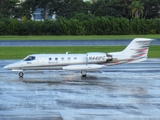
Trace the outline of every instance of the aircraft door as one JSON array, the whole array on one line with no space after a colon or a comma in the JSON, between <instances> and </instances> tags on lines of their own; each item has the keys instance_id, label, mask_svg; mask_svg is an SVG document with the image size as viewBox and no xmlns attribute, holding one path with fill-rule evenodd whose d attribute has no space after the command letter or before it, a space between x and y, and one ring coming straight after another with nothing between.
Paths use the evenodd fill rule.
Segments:
<instances>
[{"instance_id":1,"label":"aircraft door","mask_svg":"<svg viewBox=\"0 0 160 120\"><path fill-rule=\"evenodd\" d=\"M88 54L86 54L86 62L88 65Z\"/></svg>"}]
</instances>

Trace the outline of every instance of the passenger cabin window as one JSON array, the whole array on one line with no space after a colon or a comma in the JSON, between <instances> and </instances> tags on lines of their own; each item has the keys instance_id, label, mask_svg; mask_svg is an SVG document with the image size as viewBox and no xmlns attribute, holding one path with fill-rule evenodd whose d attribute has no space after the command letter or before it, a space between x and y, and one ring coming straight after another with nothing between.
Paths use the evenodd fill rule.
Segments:
<instances>
[{"instance_id":1,"label":"passenger cabin window","mask_svg":"<svg viewBox=\"0 0 160 120\"><path fill-rule=\"evenodd\" d=\"M53 60L51 59L53 58L49 58L49 61Z\"/></svg>"},{"instance_id":2,"label":"passenger cabin window","mask_svg":"<svg viewBox=\"0 0 160 120\"><path fill-rule=\"evenodd\" d=\"M36 57L34 56L28 56L28 57L23 60L26 61L32 61L36 59Z\"/></svg>"},{"instance_id":3,"label":"passenger cabin window","mask_svg":"<svg viewBox=\"0 0 160 120\"><path fill-rule=\"evenodd\" d=\"M64 57L62 57L61 60L64 61Z\"/></svg>"},{"instance_id":4,"label":"passenger cabin window","mask_svg":"<svg viewBox=\"0 0 160 120\"><path fill-rule=\"evenodd\" d=\"M70 59L72 58L68 57L68 61L70 61Z\"/></svg>"},{"instance_id":5,"label":"passenger cabin window","mask_svg":"<svg viewBox=\"0 0 160 120\"><path fill-rule=\"evenodd\" d=\"M76 56L75 58L74 56L74 60L77 60Z\"/></svg>"},{"instance_id":6,"label":"passenger cabin window","mask_svg":"<svg viewBox=\"0 0 160 120\"><path fill-rule=\"evenodd\" d=\"M58 58L55 58L55 61L58 61Z\"/></svg>"}]
</instances>

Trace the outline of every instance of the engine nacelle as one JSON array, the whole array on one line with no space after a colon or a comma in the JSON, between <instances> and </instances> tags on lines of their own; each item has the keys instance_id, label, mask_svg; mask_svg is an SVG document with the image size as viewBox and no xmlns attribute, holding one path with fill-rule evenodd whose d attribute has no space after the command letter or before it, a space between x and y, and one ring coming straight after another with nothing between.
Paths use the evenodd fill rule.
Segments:
<instances>
[{"instance_id":1,"label":"engine nacelle","mask_svg":"<svg viewBox=\"0 0 160 120\"><path fill-rule=\"evenodd\" d=\"M92 63L100 63L107 62L112 60L112 56L105 53L93 52L89 53L87 53L87 62Z\"/></svg>"}]
</instances>

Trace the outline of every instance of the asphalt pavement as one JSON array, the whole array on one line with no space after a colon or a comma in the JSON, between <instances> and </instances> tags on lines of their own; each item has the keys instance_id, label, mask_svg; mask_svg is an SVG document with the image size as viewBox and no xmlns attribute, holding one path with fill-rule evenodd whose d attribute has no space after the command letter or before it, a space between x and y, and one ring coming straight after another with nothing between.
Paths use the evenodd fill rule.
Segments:
<instances>
[{"instance_id":1,"label":"asphalt pavement","mask_svg":"<svg viewBox=\"0 0 160 120\"><path fill-rule=\"evenodd\" d=\"M127 46L131 41L131 39L127 39L129 40L0 40L0 46ZM156 40L151 42L151 45L160 45L160 39L158 39Z\"/></svg>"},{"instance_id":2,"label":"asphalt pavement","mask_svg":"<svg viewBox=\"0 0 160 120\"><path fill-rule=\"evenodd\" d=\"M11 119L20 120L25 119L32 120L36 119L41 120L45 119L56 120L113 120L136 120L134 119L143 120L160 120L160 63L160 59L149 59L146 61L141 63L133 64L126 64L114 66L109 67L101 69L97 72L89 72L87 78L81 78L81 74L80 71L26 71L23 79L19 78L17 73L8 70L4 70L3 67L7 64L17 61L18 60L0 60L0 119Z\"/></svg>"}]
</instances>

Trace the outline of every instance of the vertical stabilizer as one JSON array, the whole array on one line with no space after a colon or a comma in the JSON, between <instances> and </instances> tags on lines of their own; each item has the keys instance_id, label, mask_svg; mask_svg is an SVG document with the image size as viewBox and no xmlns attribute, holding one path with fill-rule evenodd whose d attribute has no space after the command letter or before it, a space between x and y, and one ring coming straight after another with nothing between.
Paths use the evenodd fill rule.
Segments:
<instances>
[{"instance_id":1,"label":"vertical stabilizer","mask_svg":"<svg viewBox=\"0 0 160 120\"><path fill-rule=\"evenodd\" d=\"M148 56L148 53L150 42L154 40L153 39L143 38L136 38L133 40L132 41L122 52L124 54L122 55L129 56L133 59L134 59L135 62L135 59L137 63L138 62L146 60Z\"/></svg>"}]
</instances>

